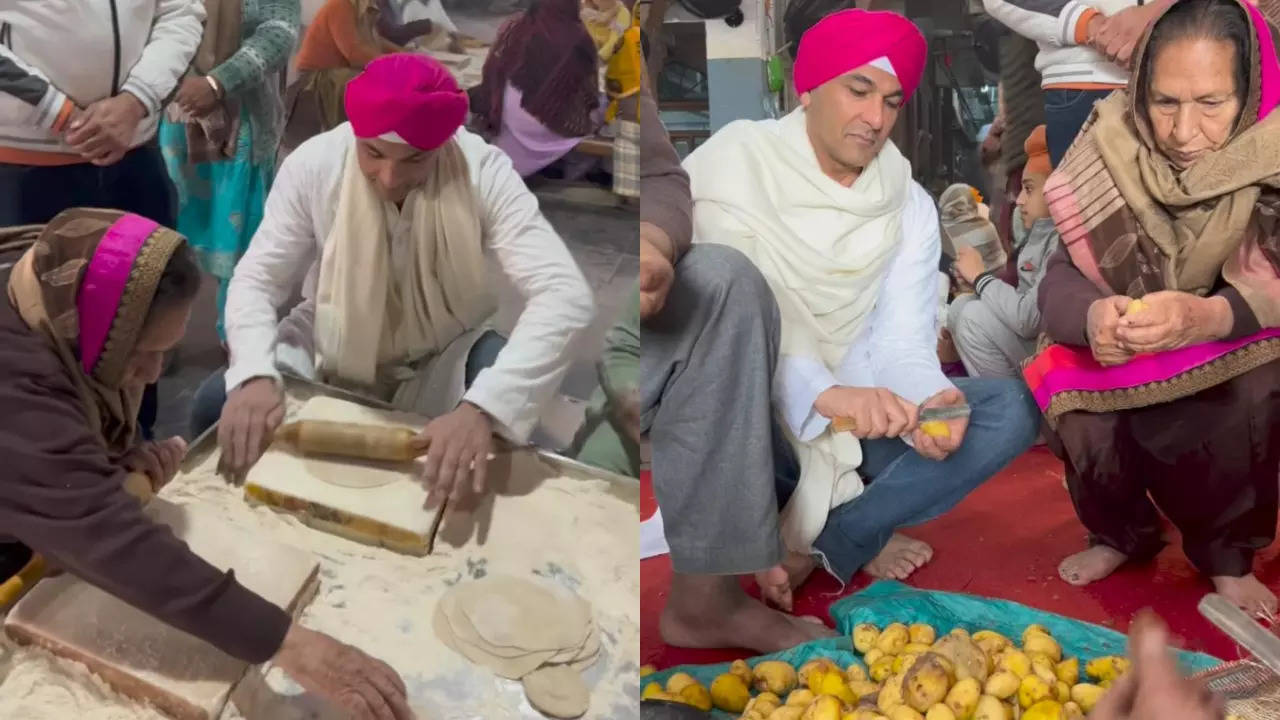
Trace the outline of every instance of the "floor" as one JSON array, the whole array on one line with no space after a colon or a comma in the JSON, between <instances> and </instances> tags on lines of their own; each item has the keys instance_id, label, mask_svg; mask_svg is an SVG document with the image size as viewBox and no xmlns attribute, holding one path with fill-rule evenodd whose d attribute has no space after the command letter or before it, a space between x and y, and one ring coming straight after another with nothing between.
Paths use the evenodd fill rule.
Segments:
<instances>
[{"instance_id":1,"label":"floor","mask_svg":"<svg viewBox=\"0 0 1280 720\"><path fill-rule=\"evenodd\" d=\"M1085 531L1077 520L1064 487L1062 464L1044 449L1034 449L1015 461L1011 466L976 491L951 513L907 533L932 544L936 558L907 582L916 587L997 597L1124 631L1136 612L1148 606L1164 617L1185 648L1227 659L1239 658L1235 645L1200 616L1195 605L1210 587L1189 564L1174 542L1148 566L1127 568L1098 583L1080 589L1058 579L1056 567L1062 557L1085 547ZM724 662L751 654L741 650L690 650L665 646L658 632L658 621L672 574L668 556L643 560L641 568L641 662L663 668L681 664ZM827 618L826 610L836 599L868 585L870 579L861 574L842 592L830 576L816 575L796 595L796 613ZM1280 552L1275 545L1260 555L1257 564L1261 581L1280 591ZM641 516L648 517L656 506L645 476Z\"/></svg>"},{"instance_id":2,"label":"floor","mask_svg":"<svg viewBox=\"0 0 1280 720\"><path fill-rule=\"evenodd\" d=\"M561 386L561 398L548 408L547 424L554 428L533 437L536 444L553 449L563 448L566 425L573 425L575 416L580 418L581 402L587 399L598 385L595 368L607 331L623 308L638 273L638 222L635 208L603 208L542 200L544 214L565 241L596 295L597 317L572 350L574 360ZM226 362L216 335L214 307L215 284L210 277L204 285L187 333L160 382L160 401L156 437L180 435L190 439L188 420L191 400L200 382ZM504 278L498 278L500 305L497 321L498 329L510 331L523 305L520 296Z\"/></svg>"}]
</instances>

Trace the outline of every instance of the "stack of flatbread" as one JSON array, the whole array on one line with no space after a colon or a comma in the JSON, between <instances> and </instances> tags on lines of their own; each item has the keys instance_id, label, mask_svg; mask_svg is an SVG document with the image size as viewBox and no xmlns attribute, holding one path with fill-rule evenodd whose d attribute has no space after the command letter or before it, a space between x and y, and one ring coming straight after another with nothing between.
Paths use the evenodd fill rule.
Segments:
<instances>
[{"instance_id":1,"label":"stack of flatbread","mask_svg":"<svg viewBox=\"0 0 1280 720\"><path fill-rule=\"evenodd\" d=\"M500 676L521 681L531 705L545 714L557 718L574 718L586 713L590 694L580 673L595 662L600 650L600 640L589 603L571 591L557 585L509 576L491 576L482 579L457 585L443 595L437 605L433 619L435 633L447 645L472 662L487 667Z\"/></svg>"}]
</instances>

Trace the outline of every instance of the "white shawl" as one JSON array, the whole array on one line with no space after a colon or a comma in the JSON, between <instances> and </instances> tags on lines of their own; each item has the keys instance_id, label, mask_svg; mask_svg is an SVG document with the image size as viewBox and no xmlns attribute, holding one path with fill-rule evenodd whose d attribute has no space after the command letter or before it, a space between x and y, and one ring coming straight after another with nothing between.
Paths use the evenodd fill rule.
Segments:
<instances>
[{"instance_id":1,"label":"white shawl","mask_svg":"<svg viewBox=\"0 0 1280 720\"><path fill-rule=\"evenodd\" d=\"M835 371L849 348L865 326L902 235L902 215L911 182L911 165L890 142L848 188L822 172L807 133L805 112L802 107L780 120L733 122L716 133L683 163L691 178L695 241L728 245L744 253L759 268L773 292L781 313L781 354L808 359ZM810 442L800 442L787 427L787 434L802 467L797 489L782 512L782 536L788 549L807 553L824 526L830 509L856 498L864 488L856 468L863 462L859 443L852 434L827 431Z\"/></svg>"},{"instance_id":2,"label":"white shawl","mask_svg":"<svg viewBox=\"0 0 1280 720\"><path fill-rule=\"evenodd\" d=\"M402 262L393 262L390 230L384 202L358 168L357 143L353 141L348 151L335 218L323 251L317 288L315 331L317 368L325 381L346 387L373 388L388 379L386 370L399 368L440 352L464 332L475 329L495 308L483 246L480 209L469 179L467 160L453 139L433 153L431 170L426 183L410 192L401 211L410 215L411 245Z\"/></svg>"}]
</instances>

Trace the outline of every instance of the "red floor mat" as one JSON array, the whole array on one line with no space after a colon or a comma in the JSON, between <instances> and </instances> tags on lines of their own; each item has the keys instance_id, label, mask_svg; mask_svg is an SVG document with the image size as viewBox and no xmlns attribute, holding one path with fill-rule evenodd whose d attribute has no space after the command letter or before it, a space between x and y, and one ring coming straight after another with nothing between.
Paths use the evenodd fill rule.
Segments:
<instances>
[{"instance_id":1,"label":"red floor mat","mask_svg":"<svg viewBox=\"0 0 1280 720\"><path fill-rule=\"evenodd\" d=\"M1048 452L1038 448L1021 457L945 516L908 533L930 543L935 549L935 559L908 581L912 586L1008 599L1034 607L1125 631L1133 614L1148 606L1163 616L1187 648L1234 660L1238 655L1234 644L1199 616L1195 605L1211 586L1197 575L1176 545L1168 548L1149 566L1126 568L1099 583L1079 589L1058 579L1056 567L1062 557L1085 546L1085 532L1076 517L1064 487L1061 463ZM681 664L722 662L749 655L741 650L689 650L665 646L658 631L658 620L670 581L670 559L664 555L641 563L641 662L663 668ZM827 617L827 608L843 594L827 574L818 573L796 595L796 612ZM1274 546L1258 557L1259 578L1271 588L1280 588L1280 575L1273 560L1279 552ZM647 476L643 478L642 517L648 517L655 508ZM852 593L870 583L861 573L843 593Z\"/></svg>"}]
</instances>

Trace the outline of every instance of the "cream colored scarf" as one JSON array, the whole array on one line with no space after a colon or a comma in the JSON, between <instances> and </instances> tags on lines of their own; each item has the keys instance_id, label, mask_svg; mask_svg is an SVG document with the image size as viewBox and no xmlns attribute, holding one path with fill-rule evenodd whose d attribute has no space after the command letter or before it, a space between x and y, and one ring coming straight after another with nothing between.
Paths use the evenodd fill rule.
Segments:
<instances>
[{"instance_id":1,"label":"cream colored scarf","mask_svg":"<svg viewBox=\"0 0 1280 720\"><path fill-rule=\"evenodd\" d=\"M804 109L798 109L779 121L739 121L724 127L683 163L690 176L694 207L695 241L729 245L741 251L756 265L770 285L781 312L781 355L817 362L834 372L867 322L901 236L901 218L911 180L910 164L890 142L850 187L844 187L821 171L807 133ZM827 432L808 442L800 441L787 430L800 462L802 474L796 491L782 513L782 538L789 549L807 553L825 524L830 509L854 499L864 488L856 469L863 461L859 444L852 434Z\"/></svg>"},{"instance_id":2,"label":"cream colored scarf","mask_svg":"<svg viewBox=\"0 0 1280 720\"><path fill-rule=\"evenodd\" d=\"M359 168L355 141L348 150L334 223L324 246L317 290L315 329L317 370L326 381L349 387L375 388L388 377L384 370L398 368L435 354L467 330L475 328L496 309L483 249L480 209L470 181L467 160L453 139L434 152L427 182L409 194L401 210L410 216L411 248L393 264L386 206Z\"/></svg>"}]
</instances>

